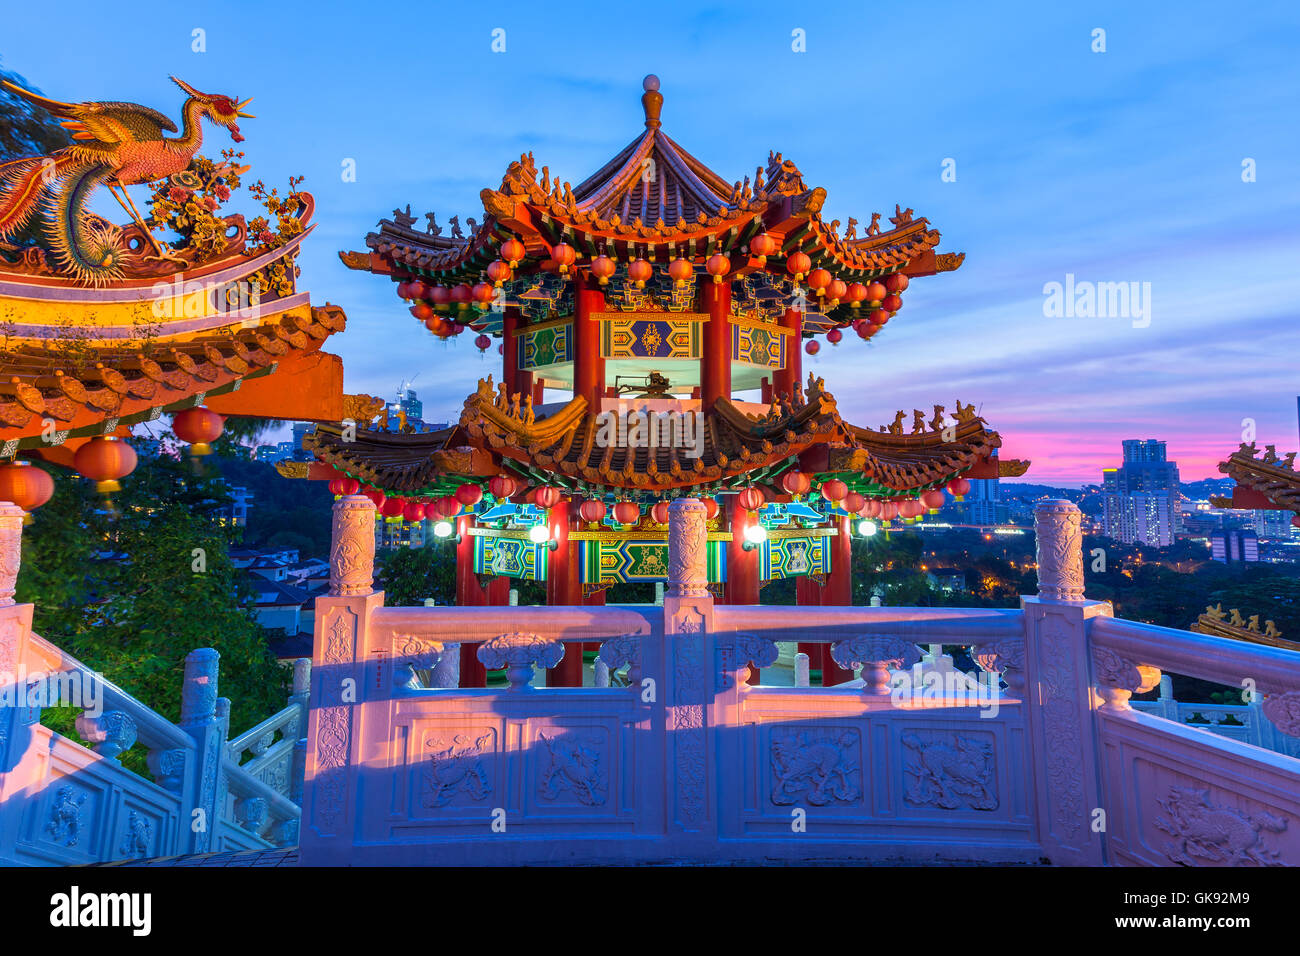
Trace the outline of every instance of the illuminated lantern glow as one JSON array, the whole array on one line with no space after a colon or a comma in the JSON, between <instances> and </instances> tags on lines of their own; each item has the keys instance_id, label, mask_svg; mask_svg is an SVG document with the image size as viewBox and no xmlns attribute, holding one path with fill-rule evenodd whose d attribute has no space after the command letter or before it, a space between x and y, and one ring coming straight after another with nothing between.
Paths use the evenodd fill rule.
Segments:
<instances>
[{"instance_id":1,"label":"illuminated lantern glow","mask_svg":"<svg viewBox=\"0 0 1300 956\"><path fill-rule=\"evenodd\" d=\"M628 501L620 501L614 505L614 515L615 521L622 525L627 525L636 524L640 518L640 508L636 503Z\"/></svg>"},{"instance_id":2,"label":"illuminated lantern glow","mask_svg":"<svg viewBox=\"0 0 1300 956\"><path fill-rule=\"evenodd\" d=\"M861 302L865 300L867 295L867 289L865 285L859 282L854 282L848 285L845 297L853 309L859 308Z\"/></svg>"},{"instance_id":3,"label":"illuminated lantern glow","mask_svg":"<svg viewBox=\"0 0 1300 956\"><path fill-rule=\"evenodd\" d=\"M387 498L379 508L380 512L384 517L391 518L397 518L402 516L405 510L405 500L400 498Z\"/></svg>"},{"instance_id":4,"label":"illuminated lantern glow","mask_svg":"<svg viewBox=\"0 0 1300 956\"><path fill-rule=\"evenodd\" d=\"M669 506L668 502L660 501L651 508L651 516L654 521L659 524L667 524L669 519L669 514L668 512Z\"/></svg>"},{"instance_id":5,"label":"illuminated lantern glow","mask_svg":"<svg viewBox=\"0 0 1300 956\"><path fill-rule=\"evenodd\" d=\"M704 505L706 510L706 520L711 520L719 514L720 508L715 497L705 497L701 500Z\"/></svg>"},{"instance_id":6,"label":"illuminated lantern glow","mask_svg":"<svg viewBox=\"0 0 1300 956\"><path fill-rule=\"evenodd\" d=\"M731 269L731 263L728 257L720 253L712 255L707 261L706 269L713 278L714 283L721 283L723 278Z\"/></svg>"},{"instance_id":7,"label":"illuminated lantern glow","mask_svg":"<svg viewBox=\"0 0 1300 956\"><path fill-rule=\"evenodd\" d=\"M519 484L511 477L503 475L496 475L488 481L488 490L497 501L508 499L519 490Z\"/></svg>"},{"instance_id":8,"label":"illuminated lantern glow","mask_svg":"<svg viewBox=\"0 0 1300 956\"><path fill-rule=\"evenodd\" d=\"M470 285L466 283L461 283L451 288L450 293L451 300L459 310L467 308L473 297L473 291Z\"/></svg>"},{"instance_id":9,"label":"illuminated lantern glow","mask_svg":"<svg viewBox=\"0 0 1300 956\"><path fill-rule=\"evenodd\" d=\"M130 445L116 438L106 436L93 439L80 447L74 455L73 464L76 471L84 477L96 481L98 490L102 493L120 490L119 480L132 472L137 464L137 454Z\"/></svg>"},{"instance_id":10,"label":"illuminated lantern glow","mask_svg":"<svg viewBox=\"0 0 1300 956\"><path fill-rule=\"evenodd\" d=\"M893 273L884 280L884 284L889 293L900 293L908 288L909 280L907 276L901 273Z\"/></svg>"},{"instance_id":11,"label":"illuminated lantern glow","mask_svg":"<svg viewBox=\"0 0 1300 956\"><path fill-rule=\"evenodd\" d=\"M638 289L644 288L645 284L653 275L653 268L650 262L642 258L638 258L629 264L628 269L628 275Z\"/></svg>"},{"instance_id":12,"label":"illuminated lantern glow","mask_svg":"<svg viewBox=\"0 0 1300 956\"><path fill-rule=\"evenodd\" d=\"M512 270L517 267L526 254L526 248L517 238L513 238L503 243L500 250L500 255L508 264Z\"/></svg>"},{"instance_id":13,"label":"illuminated lantern glow","mask_svg":"<svg viewBox=\"0 0 1300 956\"><path fill-rule=\"evenodd\" d=\"M429 286L418 278L407 283L408 298L413 299L423 299L429 290Z\"/></svg>"},{"instance_id":14,"label":"illuminated lantern glow","mask_svg":"<svg viewBox=\"0 0 1300 956\"><path fill-rule=\"evenodd\" d=\"M832 280L830 272L823 268L819 268L813 270L808 274L807 279L809 287L813 289L816 295L821 296L825 293Z\"/></svg>"},{"instance_id":15,"label":"illuminated lantern glow","mask_svg":"<svg viewBox=\"0 0 1300 956\"><path fill-rule=\"evenodd\" d=\"M450 305L451 301L451 290L447 287L443 285L436 285L431 287L430 291L427 297L427 301L435 307L444 309Z\"/></svg>"},{"instance_id":16,"label":"illuminated lantern glow","mask_svg":"<svg viewBox=\"0 0 1300 956\"><path fill-rule=\"evenodd\" d=\"M382 489L371 486L367 486L361 489L361 493L372 501L377 509L381 508L386 499L386 494Z\"/></svg>"},{"instance_id":17,"label":"illuminated lantern glow","mask_svg":"<svg viewBox=\"0 0 1300 956\"><path fill-rule=\"evenodd\" d=\"M864 496L856 492L849 492L843 499L841 505L843 509L851 514L860 514L867 503Z\"/></svg>"},{"instance_id":18,"label":"illuminated lantern glow","mask_svg":"<svg viewBox=\"0 0 1300 956\"><path fill-rule=\"evenodd\" d=\"M768 256L775 254L779 248L779 244L776 239L764 232L757 235L750 241L749 246L750 254L756 257L759 265L765 265Z\"/></svg>"},{"instance_id":19,"label":"illuminated lantern glow","mask_svg":"<svg viewBox=\"0 0 1300 956\"><path fill-rule=\"evenodd\" d=\"M925 505L918 499L914 498L910 498L903 501L898 512L906 519L912 519L918 517L926 511Z\"/></svg>"},{"instance_id":20,"label":"illuminated lantern glow","mask_svg":"<svg viewBox=\"0 0 1300 956\"><path fill-rule=\"evenodd\" d=\"M921 495L921 499L926 508L933 514L942 508L945 503L945 498L943 492L937 489L932 489L925 492Z\"/></svg>"},{"instance_id":21,"label":"illuminated lantern glow","mask_svg":"<svg viewBox=\"0 0 1300 956\"><path fill-rule=\"evenodd\" d=\"M489 282L482 282L475 285L472 290L472 294L473 298L481 310L488 310L496 295L494 287Z\"/></svg>"},{"instance_id":22,"label":"illuminated lantern glow","mask_svg":"<svg viewBox=\"0 0 1300 956\"><path fill-rule=\"evenodd\" d=\"M829 502L834 503L842 501L848 493L848 488L845 482L837 479L832 479L823 483L821 487L821 493L823 498Z\"/></svg>"},{"instance_id":23,"label":"illuminated lantern glow","mask_svg":"<svg viewBox=\"0 0 1300 956\"><path fill-rule=\"evenodd\" d=\"M459 486L455 493L456 500L461 504L467 506L473 506L483 499L483 490L479 485L471 483L466 483Z\"/></svg>"},{"instance_id":24,"label":"illuminated lantern glow","mask_svg":"<svg viewBox=\"0 0 1300 956\"><path fill-rule=\"evenodd\" d=\"M879 309L874 311L869 315L868 320L872 325L883 326L888 322L891 316L887 310L883 309Z\"/></svg>"},{"instance_id":25,"label":"illuminated lantern glow","mask_svg":"<svg viewBox=\"0 0 1300 956\"><path fill-rule=\"evenodd\" d=\"M52 497L55 487L53 478L42 469L24 461L12 461L0 467L0 501L10 501L26 512L31 512L43 505Z\"/></svg>"},{"instance_id":26,"label":"illuminated lantern glow","mask_svg":"<svg viewBox=\"0 0 1300 956\"><path fill-rule=\"evenodd\" d=\"M329 482L329 489L331 493L337 496L347 496L356 494L360 487L359 481L346 476L333 479Z\"/></svg>"},{"instance_id":27,"label":"illuminated lantern glow","mask_svg":"<svg viewBox=\"0 0 1300 956\"><path fill-rule=\"evenodd\" d=\"M202 456L211 453L210 443L216 440L224 430L224 417L203 406L199 406L178 412L173 419L173 430L179 439L191 444L191 453L195 456Z\"/></svg>"},{"instance_id":28,"label":"illuminated lantern glow","mask_svg":"<svg viewBox=\"0 0 1300 956\"><path fill-rule=\"evenodd\" d=\"M617 266L615 262L607 256L603 254L593 260L590 268L591 274L597 278L599 285L603 286L607 284L609 279L615 274Z\"/></svg>"},{"instance_id":29,"label":"illuminated lantern glow","mask_svg":"<svg viewBox=\"0 0 1300 956\"><path fill-rule=\"evenodd\" d=\"M418 522L423 520L426 515L426 504L420 501L408 499L405 503L402 516L406 522Z\"/></svg>"},{"instance_id":30,"label":"illuminated lantern glow","mask_svg":"<svg viewBox=\"0 0 1300 956\"><path fill-rule=\"evenodd\" d=\"M868 499L859 513L866 518L877 518L881 516L882 508L882 502L877 499Z\"/></svg>"},{"instance_id":31,"label":"illuminated lantern glow","mask_svg":"<svg viewBox=\"0 0 1300 956\"><path fill-rule=\"evenodd\" d=\"M440 338L445 339L454 333L455 325L435 315L424 322L426 329L435 335Z\"/></svg>"},{"instance_id":32,"label":"illuminated lantern glow","mask_svg":"<svg viewBox=\"0 0 1300 956\"><path fill-rule=\"evenodd\" d=\"M870 323L859 321L854 326L860 338L866 340L870 338L879 327Z\"/></svg>"},{"instance_id":33,"label":"illuminated lantern glow","mask_svg":"<svg viewBox=\"0 0 1300 956\"><path fill-rule=\"evenodd\" d=\"M828 342L836 346L843 338L843 332L837 328L833 328L827 332L826 337Z\"/></svg>"},{"instance_id":34,"label":"illuminated lantern glow","mask_svg":"<svg viewBox=\"0 0 1300 956\"><path fill-rule=\"evenodd\" d=\"M807 354L811 356L816 355L820 350L820 344L815 339L811 339L805 344L804 349Z\"/></svg>"},{"instance_id":35,"label":"illuminated lantern glow","mask_svg":"<svg viewBox=\"0 0 1300 956\"><path fill-rule=\"evenodd\" d=\"M755 512L762 508L766 503L766 498L758 488L750 487L741 491L738 496L738 503L740 507L749 512Z\"/></svg>"},{"instance_id":36,"label":"illuminated lantern glow","mask_svg":"<svg viewBox=\"0 0 1300 956\"><path fill-rule=\"evenodd\" d=\"M551 257L558 268L560 274L565 275L576 260L576 251L566 243L561 242L552 247L551 253Z\"/></svg>"},{"instance_id":37,"label":"illuminated lantern glow","mask_svg":"<svg viewBox=\"0 0 1300 956\"><path fill-rule=\"evenodd\" d=\"M481 334L475 338L475 346L481 351L485 351L491 346L491 338L485 334Z\"/></svg>"},{"instance_id":38,"label":"illuminated lantern glow","mask_svg":"<svg viewBox=\"0 0 1300 956\"><path fill-rule=\"evenodd\" d=\"M881 301L881 305L882 309L890 313L898 312L902 306L902 301L901 296L892 294L884 297Z\"/></svg>"},{"instance_id":39,"label":"illuminated lantern glow","mask_svg":"<svg viewBox=\"0 0 1300 956\"><path fill-rule=\"evenodd\" d=\"M947 489L954 497L959 502L963 500L965 495L969 493L971 486L969 480L963 477L958 477L951 480L947 485Z\"/></svg>"},{"instance_id":40,"label":"illuminated lantern glow","mask_svg":"<svg viewBox=\"0 0 1300 956\"><path fill-rule=\"evenodd\" d=\"M595 523L601 521L605 516L607 512L607 507L604 501L599 499L587 499L582 502L579 507L579 515L582 520L591 523Z\"/></svg>"},{"instance_id":41,"label":"illuminated lantern glow","mask_svg":"<svg viewBox=\"0 0 1300 956\"><path fill-rule=\"evenodd\" d=\"M420 302L410 307L409 311L416 319L422 322L426 322L435 316L432 309L427 303Z\"/></svg>"},{"instance_id":42,"label":"illuminated lantern glow","mask_svg":"<svg viewBox=\"0 0 1300 956\"><path fill-rule=\"evenodd\" d=\"M796 251L789 256L786 264L787 272L794 277L796 282L802 281L805 275L810 271L812 263L810 257L805 253Z\"/></svg>"},{"instance_id":43,"label":"illuminated lantern glow","mask_svg":"<svg viewBox=\"0 0 1300 956\"><path fill-rule=\"evenodd\" d=\"M830 300L829 305L833 308L842 300L847 296L847 284L835 277L826 288L826 297Z\"/></svg>"},{"instance_id":44,"label":"illuminated lantern glow","mask_svg":"<svg viewBox=\"0 0 1300 956\"><path fill-rule=\"evenodd\" d=\"M501 260L495 260L486 268L486 274L488 278L493 284L495 288L500 288L504 282L509 281L512 277L511 267L505 262Z\"/></svg>"},{"instance_id":45,"label":"illuminated lantern glow","mask_svg":"<svg viewBox=\"0 0 1300 956\"><path fill-rule=\"evenodd\" d=\"M811 487L811 478L806 474L796 471L786 472L782 478L781 483L784 490L791 495L797 497L808 492Z\"/></svg>"},{"instance_id":46,"label":"illuminated lantern glow","mask_svg":"<svg viewBox=\"0 0 1300 956\"><path fill-rule=\"evenodd\" d=\"M435 503L437 512L441 517L449 518L458 515L461 509L461 503L453 496L442 496Z\"/></svg>"},{"instance_id":47,"label":"illuminated lantern glow","mask_svg":"<svg viewBox=\"0 0 1300 956\"><path fill-rule=\"evenodd\" d=\"M532 495L534 504L540 508L545 509L549 509L558 504L562 496L558 489L548 486L541 486L534 490Z\"/></svg>"},{"instance_id":48,"label":"illuminated lantern glow","mask_svg":"<svg viewBox=\"0 0 1300 956\"><path fill-rule=\"evenodd\" d=\"M887 295L888 291L884 284L878 281L871 281L866 286L866 300L873 303L877 303Z\"/></svg>"},{"instance_id":49,"label":"illuminated lantern glow","mask_svg":"<svg viewBox=\"0 0 1300 956\"><path fill-rule=\"evenodd\" d=\"M670 276L678 287L684 286L690 278L694 277L694 267L690 261L682 258L675 258L670 262L668 270Z\"/></svg>"}]
</instances>

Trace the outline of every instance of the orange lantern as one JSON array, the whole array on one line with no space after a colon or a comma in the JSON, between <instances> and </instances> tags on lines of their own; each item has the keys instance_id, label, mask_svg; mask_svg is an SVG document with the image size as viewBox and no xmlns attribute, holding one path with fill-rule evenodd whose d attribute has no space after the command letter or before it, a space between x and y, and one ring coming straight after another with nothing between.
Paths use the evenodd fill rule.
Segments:
<instances>
[{"instance_id":1,"label":"orange lantern","mask_svg":"<svg viewBox=\"0 0 1300 956\"><path fill-rule=\"evenodd\" d=\"M926 508L933 514L938 512L945 504L945 498L943 492L937 489L932 489L925 492L921 495L921 499Z\"/></svg>"},{"instance_id":2,"label":"orange lantern","mask_svg":"<svg viewBox=\"0 0 1300 956\"><path fill-rule=\"evenodd\" d=\"M512 277L512 271L510 266L505 262L501 260L495 260L486 268L486 275L496 288L500 288L505 281L509 281Z\"/></svg>"},{"instance_id":3,"label":"orange lantern","mask_svg":"<svg viewBox=\"0 0 1300 956\"><path fill-rule=\"evenodd\" d=\"M669 516L668 510L669 506L668 502L660 501L651 508L651 516L654 521L659 524L668 524Z\"/></svg>"},{"instance_id":4,"label":"orange lantern","mask_svg":"<svg viewBox=\"0 0 1300 956\"><path fill-rule=\"evenodd\" d=\"M561 242L552 247L551 253L551 257L558 267L560 274L567 274L570 268L576 260L576 252L574 248L565 243Z\"/></svg>"},{"instance_id":5,"label":"orange lantern","mask_svg":"<svg viewBox=\"0 0 1300 956\"><path fill-rule=\"evenodd\" d=\"M604 501L597 499L588 499L583 501L579 507L579 514L581 519L590 523L595 523L601 521L607 513L607 509Z\"/></svg>"},{"instance_id":6,"label":"orange lantern","mask_svg":"<svg viewBox=\"0 0 1300 956\"><path fill-rule=\"evenodd\" d=\"M820 296L824 294L832 279L830 272L823 268L819 268L813 270L808 274L807 279L809 287L813 289L816 295Z\"/></svg>"},{"instance_id":7,"label":"orange lantern","mask_svg":"<svg viewBox=\"0 0 1300 956\"><path fill-rule=\"evenodd\" d=\"M628 269L628 275L638 289L644 288L645 284L653 275L653 268L650 262L642 258L638 258L629 264Z\"/></svg>"},{"instance_id":8,"label":"orange lantern","mask_svg":"<svg viewBox=\"0 0 1300 956\"><path fill-rule=\"evenodd\" d=\"M821 489L821 493L824 499L831 503L835 503L843 500L848 493L848 488L845 482L837 479L832 479L823 483Z\"/></svg>"},{"instance_id":9,"label":"orange lantern","mask_svg":"<svg viewBox=\"0 0 1300 956\"><path fill-rule=\"evenodd\" d=\"M120 490L119 479L131 473L137 464L136 451L127 443L111 436L94 438L82 445L73 456L74 469L84 477L96 481L98 490L102 493Z\"/></svg>"},{"instance_id":10,"label":"orange lantern","mask_svg":"<svg viewBox=\"0 0 1300 956\"><path fill-rule=\"evenodd\" d=\"M951 480L947 485L947 489L954 497L959 502L963 500L965 495L969 493L971 486L970 481L963 477L958 477Z\"/></svg>"},{"instance_id":11,"label":"orange lantern","mask_svg":"<svg viewBox=\"0 0 1300 956\"><path fill-rule=\"evenodd\" d=\"M338 496L347 496L356 494L360 487L359 482L352 478L346 476L333 479L329 482L329 489L332 494Z\"/></svg>"},{"instance_id":12,"label":"orange lantern","mask_svg":"<svg viewBox=\"0 0 1300 956\"><path fill-rule=\"evenodd\" d=\"M436 308L445 309L451 302L451 290L447 287L443 285L434 285L430 289L426 300Z\"/></svg>"},{"instance_id":13,"label":"orange lantern","mask_svg":"<svg viewBox=\"0 0 1300 956\"><path fill-rule=\"evenodd\" d=\"M786 472L782 479L782 486L787 493L796 497L806 493L811 488L811 478L807 475L796 471Z\"/></svg>"},{"instance_id":14,"label":"orange lantern","mask_svg":"<svg viewBox=\"0 0 1300 956\"><path fill-rule=\"evenodd\" d=\"M730 259L726 256L719 253L713 255L707 260L706 267L709 274L713 276L714 283L721 283L722 279L731 269L731 264Z\"/></svg>"},{"instance_id":15,"label":"orange lantern","mask_svg":"<svg viewBox=\"0 0 1300 956\"><path fill-rule=\"evenodd\" d=\"M849 492L843 499L841 505L843 509L851 514L860 514L866 504L866 499L860 494L856 492Z\"/></svg>"},{"instance_id":16,"label":"orange lantern","mask_svg":"<svg viewBox=\"0 0 1300 956\"><path fill-rule=\"evenodd\" d=\"M858 282L853 282L847 287L846 297L853 309L858 309L862 301L866 299L867 291L866 286Z\"/></svg>"},{"instance_id":17,"label":"orange lantern","mask_svg":"<svg viewBox=\"0 0 1300 956\"><path fill-rule=\"evenodd\" d=\"M620 501L614 505L614 518L620 524L625 525L636 524L640 518L640 508L636 503L628 501Z\"/></svg>"},{"instance_id":18,"label":"orange lantern","mask_svg":"<svg viewBox=\"0 0 1300 956\"><path fill-rule=\"evenodd\" d=\"M515 238L513 238L503 243L500 250L501 257L507 262L511 269L515 269L526 254L526 250L522 242Z\"/></svg>"},{"instance_id":19,"label":"orange lantern","mask_svg":"<svg viewBox=\"0 0 1300 956\"><path fill-rule=\"evenodd\" d=\"M173 419L173 430L178 437L192 445L191 452L193 456L202 456L211 453L210 443L220 436L224 429L224 417L204 407L200 406L177 412Z\"/></svg>"},{"instance_id":20,"label":"orange lantern","mask_svg":"<svg viewBox=\"0 0 1300 956\"><path fill-rule=\"evenodd\" d=\"M910 283L908 277L901 273L894 273L887 277L884 282L886 289L891 293L900 293L908 288Z\"/></svg>"},{"instance_id":21,"label":"orange lantern","mask_svg":"<svg viewBox=\"0 0 1300 956\"><path fill-rule=\"evenodd\" d=\"M597 277L599 285L603 286L607 285L608 281L615 273L617 267L615 262L608 257L602 254L592 261L591 268L591 272L593 276Z\"/></svg>"},{"instance_id":22,"label":"orange lantern","mask_svg":"<svg viewBox=\"0 0 1300 956\"><path fill-rule=\"evenodd\" d=\"M26 512L32 512L50 499L54 490L54 479L41 468L36 467L25 461L13 461L0 467L0 501L10 501Z\"/></svg>"},{"instance_id":23,"label":"orange lantern","mask_svg":"<svg viewBox=\"0 0 1300 956\"><path fill-rule=\"evenodd\" d=\"M470 285L466 283L461 283L451 288L450 293L451 302L459 309L463 309L467 308L473 297L473 291Z\"/></svg>"},{"instance_id":24,"label":"orange lantern","mask_svg":"<svg viewBox=\"0 0 1300 956\"><path fill-rule=\"evenodd\" d=\"M806 254L802 252L795 252L788 257L787 262L787 270L789 274L793 276L796 282L802 281L805 275L810 271L812 263L810 257Z\"/></svg>"},{"instance_id":25,"label":"orange lantern","mask_svg":"<svg viewBox=\"0 0 1300 956\"><path fill-rule=\"evenodd\" d=\"M694 268L690 261L682 258L675 258L670 262L668 270L670 276L678 287L684 286L690 278L694 277Z\"/></svg>"},{"instance_id":26,"label":"orange lantern","mask_svg":"<svg viewBox=\"0 0 1300 956\"><path fill-rule=\"evenodd\" d=\"M706 510L706 520L712 520L719 514L720 508L715 497L705 497L701 500L704 505Z\"/></svg>"},{"instance_id":27,"label":"orange lantern","mask_svg":"<svg viewBox=\"0 0 1300 956\"><path fill-rule=\"evenodd\" d=\"M759 265L765 265L767 257L776 253L780 246L777 240L765 233L760 233L751 240L749 244L750 254L757 257Z\"/></svg>"},{"instance_id":28,"label":"orange lantern","mask_svg":"<svg viewBox=\"0 0 1300 956\"><path fill-rule=\"evenodd\" d=\"M834 277L826 288L826 296L830 301L830 305L832 308L847 296L848 286L843 280Z\"/></svg>"},{"instance_id":29,"label":"orange lantern","mask_svg":"<svg viewBox=\"0 0 1300 956\"><path fill-rule=\"evenodd\" d=\"M870 302L879 302L889 293L884 284L878 281L872 281L866 285L866 299Z\"/></svg>"}]
</instances>

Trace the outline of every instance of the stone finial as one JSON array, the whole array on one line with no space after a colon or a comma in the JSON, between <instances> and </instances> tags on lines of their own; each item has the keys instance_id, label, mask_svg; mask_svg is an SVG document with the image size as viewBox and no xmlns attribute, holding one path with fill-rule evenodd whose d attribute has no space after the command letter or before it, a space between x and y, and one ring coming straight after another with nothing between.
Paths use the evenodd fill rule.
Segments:
<instances>
[{"instance_id":1,"label":"stone finial","mask_svg":"<svg viewBox=\"0 0 1300 956\"><path fill-rule=\"evenodd\" d=\"M0 502L0 607L13 606L17 578L21 563L21 549L22 525L25 513L21 508L11 502Z\"/></svg>"},{"instance_id":2,"label":"stone finial","mask_svg":"<svg viewBox=\"0 0 1300 956\"><path fill-rule=\"evenodd\" d=\"M671 596L692 598L709 596L707 573L707 553L706 508L697 498L678 498L669 505L668 562L668 591Z\"/></svg>"},{"instance_id":3,"label":"stone finial","mask_svg":"<svg viewBox=\"0 0 1300 956\"><path fill-rule=\"evenodd\" d=\"M1036 550L1038 569L1039 599L1057 601L1084 601L1084 582L1081 517L1080 509L1070 501L1057 499L1039 502L1035 509Z\"/></svg>"},{"instance_id":4,"label":"stone finial","mask_svg":"<svg viewBox=\"0 0 1300 956\"><path fill-rule=\"evenodd\" d=\"M292 669L292 695L297 696L308 694L310 689L311 658L300 658L293 661Z\"/></svg>"},{"instance_id":5,"label":"stone finial","mask_svg":"<svg viewBox=\"0 0 1300 956\"><path fill-rule=\"evenodd\" d=\"M199 648L189 653L185 658L181 710L181 724L205 723L216 718L220 654L213 648Z\"/></svg>"},{"instance_id":6,"label":"stone finial","mask_svg":"<svg viewBox=\"0 0 1300 956\"><path fill-rule=\"evenodd\" d=\"M645 126L650 129L656 129L661 127L660 115L663 103L663 95L659 92L660 84L659 78L653 74L645 76L643 83L644 94L641 99L645 115Z\"/></svg>"},{"instance_id":7,"label":"stone finial","mask_svg":"<svg viewBox=\"0 0 1300 956\"><path fill-rule=\"evenodd\" d=\"M351 596L368 594L373 591L374 554L375 550L374 529L375 505L369 498L358 494L339 499L333 507L332 541L330 561L330 596Z\"/></svg>"}]
</instances>

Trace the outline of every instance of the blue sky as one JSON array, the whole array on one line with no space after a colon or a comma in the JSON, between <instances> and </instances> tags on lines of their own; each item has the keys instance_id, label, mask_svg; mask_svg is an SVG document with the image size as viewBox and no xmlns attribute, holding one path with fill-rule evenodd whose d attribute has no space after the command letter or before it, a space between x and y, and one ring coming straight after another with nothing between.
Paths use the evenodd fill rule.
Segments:
<instances>
[{"instance_id":1,"label":"blue sky","mask_svg":"<svg viewBox=\"0 0 1300 956\"><path fill-rule=\"evenodd\" d=\"M807 182L827 188L826 218L859 218L909 205L943 232L942 250L968 253L960 271L913 283L900 314L870 346L853 338L805 363L826 381L847 418L867 426L890 420L894 409L973 400L1004 439L1004 455L1034 459L1027 479L1065 484L1096 481L1128 437L1167 439L1186 480L1209 476L1252 418L1262 442L1297 448L1300 162L1300 4L1055 4L661 3L632 9L610 4L143 4L124 11L88 4L33 5L6 5L0 58L54 98L139 101L176 116L183 95L166 80L172 72L201 89L256 98L244 148L257 176L272 184L300 174L317 199L317 228L301 259L304 287L347 310L349 329L328 344L345 359L348 389L390 396L402 378L414 378L429 418L453 418L477 379L496 369L465 338L444 346L417 326L386 281L344 269L336 250L363 248L363 235L396 206L481 219L480 188L497 185L509 161L527 148L565 180L581 181L641 131L640 80L649 71L662 77L664 130L730 181L751 173L773 148L797 162ZM1070 273L1079 281L1151 283L1151 321L1044 317L1043 286ZM230 139L209 126L204 151L214 156ZM356 160L357 182L342 182L343 160ZM505 29L506 52L491 52L494 28ZM791 51L794 29L805 31L807 53ZM1091 52L1096 28L1105 29L1106 53ZM956 182L941 181L942 163L956 160ZM205 30L206 53L192 52L194 29ZM1241 181L1246 158L1255 160L1257 181Z\"/></svg>"}]
</instances>

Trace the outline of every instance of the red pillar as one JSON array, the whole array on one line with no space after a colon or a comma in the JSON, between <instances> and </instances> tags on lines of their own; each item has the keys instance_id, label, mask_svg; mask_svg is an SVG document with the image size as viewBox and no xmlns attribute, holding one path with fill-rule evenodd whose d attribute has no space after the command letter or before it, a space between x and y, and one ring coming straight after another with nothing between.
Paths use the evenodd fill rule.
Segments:
<instances>
[{"instance_id":1,"label":"red pillar","mask_svg":"<svg viewBox=\"0 0 1300 956\"><path fill-rule=\"evenodd\" d=\"M731 287L729 282L714 283L711 277L701 280L701 303L709 318L705 324L702 346L701 371L701 395L703 409L711 409L718 397L731 397L731 327L730 323Z\"/></svg>"},{"instance_id":2,"label":"red pillar","mask_svg":"<svg viewBox=\"0 0 1300 956\"><path fill-rule=\"evenodd\" d=\"M503 315L503 366L502 381L506 383L509 391L527 395L533 392L533 374L518 367L518 339L514 334L520 325L519 307L507 306Z\"/></svg>"},{"instance_id":3,"label":"red pillar","mask_svg":"<svg viewBox=\"0 0 1300 956\"><path fill-rule=\"evenodd\" d=\"M547 604L553 606L579 606L583 604L578 548L577 542L569 542L570 518L570 503L566 498L551 509L548 517L552 540L557 541L557 547L549 556L547 579ZM559 664L547 672L547 686L573 687L582 685L582 644L571 643L565 645L565 655Z\"/></svg>"},{"instance_id":4,"label":"red pillar","mask_svg":"<svg viewBox=\"0 0 1300 956\"><path fill-rule=\"evenodd\" d=\"M468 533L473 521L468 515L456 519L456 528L459 538L456 548L456 605L463 607L485 606L488 602L487 596L479 585L474 569L474 538ZM486 669L477 657L478 644L461 644L460 687L485 687Z\"/></svg>"},{"instance_id":5,"label":"red pillar","mask_svg":"<svg viewBox=\"0 0 1300 956\"><path fill-rule=\"evenodd\" d=\"M604 292L589 277L579 275L574 278L575 309L573 318L574 394L586 397L589 408L598 408L600 396L605 393L604 362L600 352L600 325L591 315L604 310L605 304Z\"/></svg>"},{"instance_id":6,"label":"red pillar","mask_svg":"<svg viewBox=\"0 0 1300 956\"><path fill-rule=\"evenodd\" d=\"M810 581L810 586L817 591L817 603L821 606L852 606L852 585L851 519L845 515L835 519L837 534L826 541L826 547L831 548L831 570L824 585L819 586ZM830 654L830 645L822 645L822 664L823 686L833 686L853 679L852 671L837 665Z\"/></svg>"},{"instance_id":7,"label":"red pillar","mask_svg":"<svg viewBox=\"0 0 1300 956\"><path fill-rule=\"evenodd\" d=\"M727 577L721 603L731 605L755 605L760 603L759 584L759 553L757 549L745 551L745 529L758 523L757 515L740 506L738 494L727 497L727 522L732 538L727 547ZM751 667L748 683L755 685L759 683L759 669Z\"/></svg>"},{"instance_id":8,"label":"red pillar","mask_svg":"<svg viewBox=\"0 0 1300 956\"><path fill-rule=\"evenodd\" d=\"M792 330L792 334L786 337L786 359L785 368L774 371L772 391L777 395L793 396L793 387L802 381L802 336L803 312L789 308L783 315L780 323L782 327Z\"/></svg>"}]
</instances>

